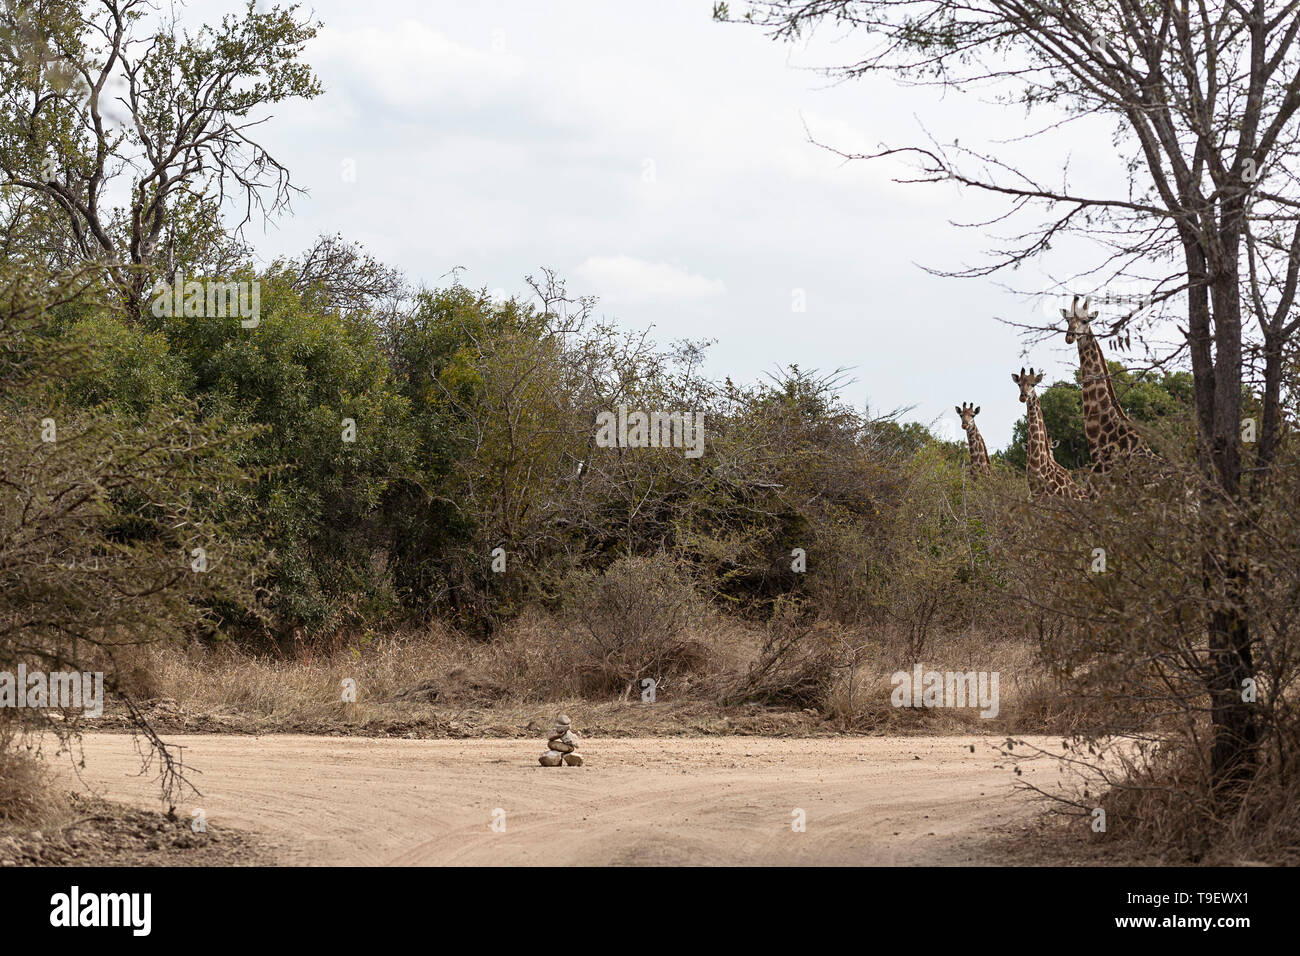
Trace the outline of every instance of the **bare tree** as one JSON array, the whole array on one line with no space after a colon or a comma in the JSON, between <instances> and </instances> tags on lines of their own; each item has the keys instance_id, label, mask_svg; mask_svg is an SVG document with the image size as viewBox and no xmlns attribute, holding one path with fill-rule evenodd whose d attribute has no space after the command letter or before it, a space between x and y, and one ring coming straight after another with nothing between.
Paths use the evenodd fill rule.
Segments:
<instances>
[{"instance_id":1,"label":"bare tree","mask_svg":"<svg viewBox=\"0 0 1300 956\"><path fill-rule=\"evenodd\" d=\"M1288 318L1294 299L1300 239L1300 191L1294 174L1300 101L1300 3L1235 0L1198 4L1111 0L1077 3L1028 0L776 0L750 3L743 18L788 41L820 23L870 41L870 49L857 61L832 71L849 78L882 71L916 84L998 90L1001 100L1051 114L1048 123L1025 134L1039 135L1089 116L1116 120L1116 167L1127 179L1126 188L1104 196L1075 191L1058 167L1049 181L998 157L955 145L884 146L870 157L910 157L916 164L915 183L949 180L1008 199L1008 218L1038 209L1047 214L964 275L990 275L1042 256L1064 235L1084 236L1101 250L1089 274L1153 279L1152 302L1186 307L1185 340L1162 358L1186 357L1194 374L1197 454L1206 503L1228 503L1237 517L1223 535L1206 534L1200 560L1212 670L1213 767L1219 784L1246 777L1254 765L1259 726L1239 689L1253 671L1251 625L1244 595L1249 573L1248 533L1238 521L1265 484L1282 437L1281 414L1284 355L1295 347L1297 321ZM1252 354L1262 354L1263 421L1253 462L1243 453L1243 391ZM1152 320L1135 311L1115 320L1109 334L1130 334ZM1162 263L1178 263L1163 278L1152 274ZM715 17L731 18L726 4L716 5Z\"/></svg>"},{"instance_id":2,"label":"bare tree","mask_svg":"<svg viewBox=\"0 0 1300 956\"><path fill-rule=\"evenodd\" d=\"M293 274L289 286L303 295L318 295L326 308L337 309L345 314L369 312L381 319L390 318L411 294L400 270L384 265L367 253L360 243L346 241L341 234L320 236L303 255L287 263L286 268Z\"/></svg>"},{"instance_id":3,"label":"bare tree","mask_svg":"<svg viewBox=\"0 0 1300 956\"><path fill-rule=\"evenodd\" d=\"M7 3L0 13L0 85L0 172L17 193L42 197L46 216L66 233L66 247L84 262L98 262L132 314L138 314L156 277L156 266L169 281L178 267L228 241L218 213L227 200L241 210L236 236L259 210L265 216L287 205L295 190L287 169L254 138L265 107L294 98L313 98L321 89L309 67L297 60L303 47L316 33L317 25L297 18L297 6L260 13L250 1L245 12L189 34L173 20L148 21L153 6L144 0L51 0L43 4ZM124 207L111 205L110 196L119 177L129 177L129 196Z\"/></svg>"}]
</instances>

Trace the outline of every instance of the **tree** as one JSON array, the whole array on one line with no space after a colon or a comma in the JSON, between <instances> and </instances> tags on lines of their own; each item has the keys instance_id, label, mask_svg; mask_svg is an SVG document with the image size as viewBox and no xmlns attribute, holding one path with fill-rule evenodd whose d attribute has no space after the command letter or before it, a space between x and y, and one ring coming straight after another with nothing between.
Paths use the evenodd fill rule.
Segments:
<instances>
[{"instance_id":1,"label":"tree","mask_svg":"<svg viewBox=\"0 0 1300 956\"><path fill-rule=\"evenodd\" d=\"M1191 376L1185 372L1130 372L1117 362L1109 362L1113 385L1127 414L1135 421L1151 426L1157 425L1163 420L1190 412L1192 407ZM1056 460L1070 470L1085 468L1091 460L1085 433L1081 403L1080 372L1076 370L1073 382L1057 381L1041 393L1040 399L1047 432L1055 444L1054 453ZM1003 460L1023 471L1026 461L1027 426L1023 417L1015 422L1010 445L1001 453Z\"/></svg>"},{"instance_id":2,"label":"tree","mask_svg":"<svg viewBox=\"0 0 1300 956\"><path fill-rule=\"evenodd\" d=\"M1074 191L1058 167L1048 179L958 144L883 149L872 156L912 157L919 182L952 181L1010 199L1013 214L1045 209L1047 217L964 275L989 275L1045 255L1061 235L1081 236L1099 250L1087 273L1152 281L1152 302L1185 307L1184 343L1160 360L1186 356L1193 374L1197 463L1204 482L1202 507L1227 519L1226 534L1206 532L1198 569L1205 588L1205 623L1215 668L1211 681L1214 780L1232 786L1253 772L1260 723L1239 691L1254 669L1249 610L1249 509L1260 504L1283 436L1281 412L1284 355L1294 347L1300 316L1291 317L1300 266L1300 182L1297 178L1297 112L1300 108L1300 21L1297 3L1254 0L1197 5L1122 0L1070 3L1043 0L754 0L744 18L788 40L825 21L877 41L862 58L838 71L848 77L880 72L949 88L992 89L1031 112L1050 113L1036 134L1045 137L1082 116L1102 116L1115 121L1116 168L1126 174L1127 186L1107 196ZM1260 432L1253 463L1246 460L1241 439L1243 385L1253 364L1262 402ZM1135 310L1113 322L1110 334L1142 335L1156 310ZM1154 262L1177 262L1164 277L1151 275Z\"/></svg>"},{"instance_id":3,"label":"tree","mask_svg":"<svg viewBox=\"0 0 1300 956\"><path fill-rule=\"evenodd\" d=\"M251 476L236 464L234 451L248 436L215 417L203 422L186 403L162 403L140 414L125 414L111 405L80 407L61 400L61 382L82 372L89 350L82 343L49 335L44 325L48 310L84 300L96 285L84 275L31 278L6 265L0 267L0 671L13 673L19 663L36 672L102 672L104 689L117 696L160 756L165 793L181 782L173 757L150 729L120 679L118 654L126 647L191 636L220 628L225 608L249 603L259 560L245 512L229 507ZM55 720L44 707L13 708L0 707L0 741L8 742L11 728L51 730L64 739L80 729L80 711L63 711Z\"/></svg>"},{"instance_id":4,"label":"tree","mask_svg":"<svg viewBox=\"0 0 1300 956\"><path fill-rule=\"evenodd\" d=\"M298 56L318 27L296 17L297 6L260 13L251 0L242 16L231 16L191 34L165 19L145 37L146 0L49 0L40 4L5 4L0 18L0 114L0 170L9 189L4 193L10 231L27 222L26 235L40 235L47 245L39 252L62 266L97 263L131 315L138 316L157 278L173 281L178 267L202 268L215 275L241 259L242 247L228 238L219 213L225 200L243 206L236 237L258 209L266 215L286 205L294 192L288 170L253 138L265 107L291 99L316 97L321 86ZM108 206L117 180L130 175L130 193L125 208Z\"/></svg>"},{"instance_id":5,"label":"tree","mask_svg":"<svg viewBox=\"0 0 1300 956\"><path fill-rule=\"evenodd\" d=\"M215 322L203 317L179 316L161 321L173 357L185 363L188 388L207 413L257 426L257 434L240 449L239 464L260 478L250 489L250 506L259 514L259 536L272 555L270 567L280 634L305 629L315 636L364 621L378 621L395 609L386 562L392 529L384 519L383 506L398 484L418 473L408 403L398 391L377 329L369 322L306 303L285 274L262 275L261 318L256 329L243 329L238 321Z\"/></svg>"},{"instance_id":6,"label":"tree","mask_svg":"<svg viewBox=\"0 0 1300 956\"><path fill-rule=\"evenodd\" d=\"M291 288L305 296L314 307L337 309L347 315L368 314L377 320L391 317L398 305L409 295L405 280L399 270L385 266L366 253L362 244L345 241L340 234L320 236L303 255L294 260L274 263L269 271L288 273Z\"/></svg>"}]
</instances>

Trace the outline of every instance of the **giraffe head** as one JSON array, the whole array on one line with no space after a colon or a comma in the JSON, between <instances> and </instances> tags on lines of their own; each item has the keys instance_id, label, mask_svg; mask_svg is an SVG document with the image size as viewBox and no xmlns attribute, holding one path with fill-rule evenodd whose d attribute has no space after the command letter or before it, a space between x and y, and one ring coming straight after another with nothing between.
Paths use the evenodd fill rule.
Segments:
<instances>
[{"instance_id":1,"label":"giraffe head","mask_svg":"<svg viewBox=\"0 0 1300 956\"><path fill-rule=\"evenodd\" d=\"M1036 374L1031 366L1027 373L1022 366L1020 374L1012 373L1012 380L1020 387L1020 399L1021 403L1027 403L1036 385L1041 382L1044 376L1041 372Z\"/></svg>"},{"instance_id":2,"label":"giraffe head","mask_svg":"<svg viewBox=\"0 0 1300 956\"><path fill-rule=\"evenodd\" d=\"M1090 331L1090 323L1099 313L1094 310L1090 310L1090 299L1086 297L1080 305L1079 297L1075 296L1070 309L1061 309L1062 316L1067 320L1066 344L1073 344L1077 337L1081 336Z\"/></svg>"},{"instance_id":3,"label":"giraffe head","mask_svg":"<svg viewBox=\"0 0 1300 956\"><path fill-rule=\"evenodd\" d=\"M980 407L972 405L969 403L964 403L960 406L954 406L955 410L961 419L961 427L964 431L968 431L974 424L973 419L980 411Z\"/></svg>"}]
</instances>

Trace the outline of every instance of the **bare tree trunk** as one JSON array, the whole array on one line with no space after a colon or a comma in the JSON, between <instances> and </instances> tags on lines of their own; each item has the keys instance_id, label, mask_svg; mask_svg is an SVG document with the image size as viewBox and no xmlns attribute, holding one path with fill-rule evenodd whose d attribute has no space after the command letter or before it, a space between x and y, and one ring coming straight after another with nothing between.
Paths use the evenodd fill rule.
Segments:
<instances>
[{"instance_id":1,"label":"bare tree trunk","mask_svg":"<svg viewBox=\"0 0 1300 956\"><path fill-rule=\"evenodd\" d=\"M1227 532L1221 554L1204 556L1204 565L1207 569L1207 583L1212 583L1216 577L1222 581L1225 600L1222 608L1214 610L1209 615L1208 625L1212 672L1210 677L1211 715L1214 737L1211 753L1211 766L1216 792L1233 792L1241 782L1251 779L1256 765L1259 728L1254 709L1244 699L1244 682L1254 675L1249 621L1242 601L1247 583L1244 544L1239 530L1235 525Z\"/></svg>"}]
</instances>

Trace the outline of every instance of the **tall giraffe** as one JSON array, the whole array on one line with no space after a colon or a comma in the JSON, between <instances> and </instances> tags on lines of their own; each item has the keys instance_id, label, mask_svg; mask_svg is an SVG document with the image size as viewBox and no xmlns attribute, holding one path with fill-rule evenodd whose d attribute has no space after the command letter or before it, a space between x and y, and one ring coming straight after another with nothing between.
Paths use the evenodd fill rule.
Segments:
<instances>
[{"instance_id":1,"label":"tall giraffe","mask_svg":"<svg viewBox=\"0 0 1300 956\"><path fill-rule=\"evenodd\" d=\"M979 431L974 422L974 418L980 411L980 407L974 406L969 403L964 403L960 406L954 406L961 420L961 427L967 434L972 475L989 475L991 471L990 462L985 443Z\"/></svg>"},{"instance_id":2,"label":"tall giraffe","mask_svg":"<svg viewBox=\"0 0 1300 956\"><path fill-rule=\"evenodd\" d=\"M1051 448L1050 438L1047 433L1039 399L1033 388L1044 378L1042 373L1036 374L1031 367L1027 375L1023 366L1020 374L1012 373L1012 379L1020 388L1020 402L1027 404L1027 454L1026 473L1031 496L1037 499L1053 497L1082 499L1088 497L1075 482L1068 471L1055 460Z\"/></svg>"},{"instance_id":3,"label":"tall giraffe","mask_svg":"<svg viewBox=\"0 0 1300 956\"><path fill-rule=\"evenodd\" d=\"M1124 411L1114 392L1112 379L1103 351L1089 325L1097 313L1090 310L1090 300L1085 298L1081 306L1076 295L1070 309L1060 310L1067 321L1066 342L1077 345L1081 372L1082 406L1086 436L1094 472L1106 472L1114 461L1130 457L1157 458Z\"/></svg>"}]
</instances>

